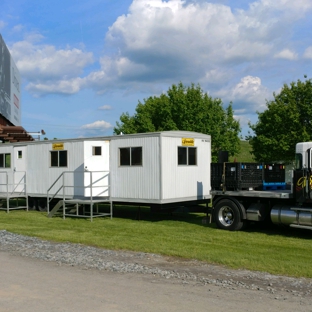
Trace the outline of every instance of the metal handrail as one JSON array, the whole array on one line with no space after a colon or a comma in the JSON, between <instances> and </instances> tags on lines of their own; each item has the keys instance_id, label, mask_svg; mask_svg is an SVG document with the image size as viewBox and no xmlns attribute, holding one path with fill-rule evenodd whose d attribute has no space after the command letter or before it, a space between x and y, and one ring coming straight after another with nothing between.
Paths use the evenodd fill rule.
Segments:
<instances>
[{"instance_id":1,"label":"metal handrail","mask_svg":"<svg viewBox=\"0 0 312 312\"><path fill-rule=\"evenodd\" d=\"M93 183L96 183L107 176L109 177L109 171L65 171L60 174L60 175L49 188L47 191L47 209L48 215L50 211L49 207L50 203L57 195L62 189L63 191L63 195L62 193L63 201L64 203L66 198L67 197L65 193L66 188L81 188L85 189L89 188L90 190L90 204L92 207L93 203L93 188L102 187L106 187L110 190L110 184L104 185L94 186ZM74 186L76 185L65 185L65 175L68 174L75 174L78 173L90 174L90 184L88 185ZM51 198L50 199L49 193L51 190L62 177L62 184L56 192L57 193L53 194ZM93 182L92 178L92 174L95 173L102 173L107 173L107 174ZM64 214L65 207L63 204L63 212ZM91 219L92 217L92 211L91 213Z\"/></svg>"},{"instance_id":2,"label":"metal handrail","mask_svg":"<svg viewBox=\"0 0 312 312\"><path fill-rule=\"evenodd\" d=\"M17 171L9 172L5 171L7 172L0 172L0 174L5 174L5 183L0 183L0 185L5 185L6 187L6 193L7 207L7 211L8 213L10 208L9 205L9 200L15 192L17 188L17 187L22 186L24 187L24 191L21 191L17 194L20 195L23 193L21 192L25 193L23 194L26 198L26 203L27 209L28 211L28 201L27 192L26 175L26 171ZM17 184L16 182L15 184L15 179L16 173L24 173L24 175ZM7 173L11 173L12 175L12 182L13 183L9 184L9 174ZM25 178L25 182L21 183L21 182L23 178ZM12 190L9 190L9 186L12 186Z\"/></svg>"},{"instance_id":3,"label":"metal handrail","mask_svg":"<svg viewBox=\"0 0 312 312\"><path fill-rule=\"evenodd\" d=\"M26 171L14 171L12 177L13 177L12 181L14 182L10 184L8 180L8 176L9 178L8 172L0 172L0 174L5 174L6 178L5 179L5 183L0 183L0 187L1 186L5 185L6 187L6 191L7 195L11 194L12 195L14 193L18 186L22 186L21 185L25 187L25 192L24 190L25 195L27 194L26 189L27 184L26 183ZM15 183L15 174L17 173L23 173L25 174L24 177L22 177L18 183ZM12 191L9 191L9 186L12 186ZM25 182L21 182L23 178L25 178ZM21 190L20 194L22 192Z\"/></svg>"},{"instance_id":4,"label":"metal handrail","mask_svg":"<svg viewBox=\"0 0 312 312\"><path fill-rule=\"evenodd\" d=\"M50 187L47 191L49 194L49 192L52 188L58 181L63 175L65 172L61 173L61 174Z\"/></svg>"},{"instance_id":5,"label":"metal handrail","mask_svg":"<svg viewBox=\"0 0 312 312\"><path fill-rule=\"evenodd\" d=\"M9 198L8 183L8 173L6 172L0 172L0 174L5 174L5 184L3 183L0 184L1 186L4 185L6 186L6 190L7 206L7 211L8 213L9 202Z\"/></svg>"},{"instance_id":6,"label":"metal handrail","mask_svg":"<svg viewBox=\"0 0 312 312\"><path fill-rule=\"evenodd\" d=\"M12 194L14 193L18 186L24 186L25 190L24 191L25 195L27 195L27 191L26 176L26 171L14 171L13 174L13 185L12 183L13 189L11 193ZM18 183L15 183L15 179L16 173L24 173L24 177L22 177ZM21 183L19 182L21 182L23 178L25 178L25 182ZM20 193L21 195L21 192Z\"/></svg>"}]
</instances>

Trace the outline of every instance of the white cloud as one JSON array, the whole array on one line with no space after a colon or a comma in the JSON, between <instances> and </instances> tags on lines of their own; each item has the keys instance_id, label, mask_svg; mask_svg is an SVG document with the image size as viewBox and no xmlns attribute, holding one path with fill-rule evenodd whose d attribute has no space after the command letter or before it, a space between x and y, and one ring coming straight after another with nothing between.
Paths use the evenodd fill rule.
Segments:
<instances>
[{"instance_id":1,"label":"white cloud","mask_svg":"<svg viewBox=\"0 0 312 312\"><path fill-rule=\"evenodd\" d=\"M105 56L100 59L101 68L100 70L91 72L88 76L85 77L85 86L96 90L100 94L101 94L112 89L129 89L127 88L135 89L135 84L139 82L142 89L147 89L143 87L145 83L154 80L154 76L150 72L147 66L139 64L132 62L126 57L118 57L120 56L111 57Z\"/></svg>"},{"instance_id":2,"label":"white cloud","mask_svg":"<svg viewBox=\"0 0 312 312\"><path fill-rule=\"evenodd\" d=\"M175 57L179 60L188 60L193 57L192 62L198 66L202 61L217 62L239 57L249 58L263 56L269 53L270 45L262 38L268 35L271 27L244 11L236 15L227 6L211 4L207 2L184 5L182 0L164 2L160 0L153 1L134 1L130 7L128 16L120 16L107 32L107 40L114 44L119 44L124 48L123 53L132 56L133 52L141 52L145 58L137 59L137 63L144 63L152 58L161 61L164 55ZM254 32L250 39L249 32ZM146 58L149 53L149 59Z\"/></svg>"},{"instance_id":3,"label":"white cloud","mask_svg":"<svg viewBox=\"0 0 312 312\"><path fill-rule=\"evenodd\" d=\"M0 20L0 30L3 29L6 25L6 23L5 22Z\"/></svg>"},{"instance_id":4,"label":"white cloud","mask_svg":"<svg viewBox=\"0 0 312 312\"><path fill-rule=\"evenodd\" d=\"M296 16L299 14L300 16L312 8L312 4L311 1L303 0L295 0L297 1L289 0L262 0L256 2L259 3L264 7L269 7L273 9L277 9L281 11L285 11L288 13L286 14L291 14Z\"/></svg>"},{"instance_id":5,"label":"white cloud","mask_svg":"<svg viewBox=\"0 0 312 312\"><path fill-rule=\"evenodd\" d=\"M241 81L230 89L223 89L217 93L221 98L226 99L233 102L233 107L235 111L235 114L240 115L246 114L248 112L252 112L261 111L266 108L266 100L269 100L272 96L270 92L267 88L263 86L259 77L246 76L241 79Z\"/></svg>"},{"instance_id":6,"label":"white cloud","mask_svg":"<svg viewBox=\"0 0 312 312\"><path fill-rule=\"evenodd\" d=\"M57 79L73 77L82 74L84 67L85 67L93 62L93 57L92 53L87 53L75 48L71 49L69 48L57 50L54 46L48 45L34 45L33 43L25 41L21 41L14 44L11 49L11 53L21 74L28 80L41 79Z\"/></svg>"},{"instance_id":7,"label":"white cloud","mask_svg":"<svg viewBox=\"0 0 312 312\"><path fill-rule=\"evenodd\" d=\"M80 77L86 67L94 62L92 53L83 51L79 49L67 47L63 49L57 49L51 45L39 44L45 38L39 33L28 33L25 40L14 43L10 48L11 54L23 78L27 82L26 89L35 96L40 96L45 94L54 93L72 94L78 92L85 84L84 79Z\"/></svg>"},{"instance_id":8,"label":"white cloud","mask_svg":"<svg viewBox=\"0 0 312 312\"><path fill-rule=\"evenodd\" d=\"M15 25L12 30L14 32L21 32L24 28L25 27L21 24L17 24L19 25Z\"/></svg>"},{"instance_id":9,"label":"white cloud","mask_svg":"<svg viewBox=\"0 0 312 312\"><path fill-rule=\"evenodd\" d=\"M242 128L242 136L248 135L249 128L248 125L249 121L253 124L257 122L257 117L256 112L260 112L266 109L266 102L272 99L272 92L268 90L265 86L263 86L260 78L252 76L246 76L241 79L239 83L230 88L224 88L216 94L223 99L224 103L226 99L228 102L232 101L232 105L235 113L234 118L239 121Z\"/></svg>"},{"instance_id":10,"label":"white cloud","mask_svg":"<svg viewBox=\"0 0 312 312\"><path fill-rule=\"evenodd\" d=\"M200 81L202 83L211 85L216 84L216 85L220 85L224 84L227 80L233 76L233 71L228 68L224 68L220 67L217 69L212 69L207 71L204 76Z\"/></svg>"},{"instance_id":11,"label":"white cloud","mask_svg":"<svg viewBox=\"0 0 312 312\"><path fill-rule=\"evenodd\" d=\"M246 10L237 10L225 5L212 3L207 1L157 0L133 0L127 14L118 17L106 34L106 43L116 49L109 55L103 55L99 61L100 66L85 76L83 71L94 62L92 53L69 47L58 49L52 45L39 44L45 38L39 33L30 33L25 40L15 43L11 49L12 55L23 77L30 82L26 88L36 96L54 92L69 94L75 93L84 88L93 88L100 94L112 89L133 89L137 87L146 90L148 85L152 89L156 83L169 84L180 81L184 83L197 82L203 83L209 89L215 89L222 84L228 84L236 72L242 76L255 75L246 69L249 64L262 64L274 58L277 63L278 59L295 60L299 57L297 51L288 49L294 23L312 9L312 1L300 0L260 0L252 2ZM308 50L304 57L309 57Z\"/></svg>"},{"instance_id":12,"label":"white cloud","mask_svg":"<svg viewBox=\"0 0 312 312\"><path fill-rule=\"evenodd\" d=\"M104 105L98 108L100 110L110 110L113 108L109 105Z\"/></svg>"},{"instance_id":13,"label":"white cloud","mask_svg":"<svg viewBox=\"0 0 312 312\"><path fill-rule=\"evenodd\" d=\"M96 79L102 78L103 79L111 80L111 77L134 77L138 75L138 73L143 73L146 69L145 65L135 63L135 62L131 61L126 57L119 57L121 56L111 57L105 56L100 59L101 69L96 76ZM90 75L90 79L92 80L92 75Z\"/></svg>"},{"instance_id":14,"label":"white cloud","mask_svg":"<svg viewBox=\"0 0 312 312\"><path fill-rule=\"evenodd\" d=\"M44 82L33 83L29 83L26 87L26 91L27 90L36 97L39 97L46 94L52 94L50 93L59 94L68 94L66 95L77 93L81 89L84 84L84 80L78 77L79 78L74 78L65 80L49 81L45 80Z\"/></svg>"},{"instance_id":15,"label":"white cloud","mask_svg":"<svg viewBox=\"0 0 312 312\"><path fill-rule=\"evenodd\" d=\"M312 46L308 47L305 51L303 56L305 57L303 58L312 59Z\"/></svg>"},{"instance_id":16,"label":"white cloud","mask_svg":"<svg viewBox=\"0 0 312 312\"><path fill-rule=\"evenodd\" d=\"M303 0L296 2L288 0L263 0L252 2L247 10L233 10L228 6L210 3L206 1L190 1L134 0L129 8L128 14L118 17L106 34L106 42L117 49L116 56L103 57L101 61L101 71L94 73L88 77L89 85L105 92L107 86L113 83L120 86L125 82L136 82L145 83L149 81L166 81L170 83L178 81L204 81L210 84L221 80L221 76L226 79L223 84L230 80L229 76L223 75L225 67L234 66L242 66L249 62L260 63L266 61L274 56L294 60L298 57L297 52L288 49L293 23L312 9L312 5Z\"/></svg>"},{"instance_id":17,"label":"white cloud","mask_svg":"<svg viewBox=\"0 0 312 312\"><path fill-rule=\"evenodd\" d=\"M288 49L285 49L275 54L274 57L277 58L285 59L290 60L297 60L298 58L298 54Z\"/></svg>"},{"instance_id":18,"label":"white cloud","mask_svg":"<svg viewBox=\"0 0 312 312\"><path fill-rule=\"evenodd\" d=\"M81 128L85 130L105 130L109 129L113 127L110 123L103 120L99 121L96 121L90 124L83 125Z\"/></svg>"}]
</instances>

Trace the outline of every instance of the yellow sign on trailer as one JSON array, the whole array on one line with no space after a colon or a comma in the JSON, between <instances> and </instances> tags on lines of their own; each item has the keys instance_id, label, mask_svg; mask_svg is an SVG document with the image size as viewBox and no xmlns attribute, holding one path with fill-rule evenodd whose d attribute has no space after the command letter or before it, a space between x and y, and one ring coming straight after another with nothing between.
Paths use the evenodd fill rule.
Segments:
<instances>
[{"instance_id":1,"label":"yellow sign on trailer","mask_svg":"<svg viewBox=\"0 0 312 312\"><path fill-rule=\"evenodd\" d=\"M182 138L182 146L194 146L194 138Z\"/></svg>"},{"instance_id":2,"label":"yellow sign on trailer","mask_svg":"<svg viewBox=\"0 0 312 312\"><path fill-rule=\"evenodd\" d=\"M64 150L64 143L53 143L52 146L52 150Z\"/></svg>"}]
</instances>

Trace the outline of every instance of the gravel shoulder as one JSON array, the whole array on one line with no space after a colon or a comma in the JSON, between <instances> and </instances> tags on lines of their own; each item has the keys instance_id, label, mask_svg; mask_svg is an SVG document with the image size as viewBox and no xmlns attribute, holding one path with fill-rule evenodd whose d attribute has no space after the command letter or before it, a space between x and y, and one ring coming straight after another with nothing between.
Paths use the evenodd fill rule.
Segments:
<instances>
[{"instance_id":1,"label":"gravel shoulder","mask_svg":"<svg viewBox=\"0 0 312 312\"><path fill-rule=\"evenodd\" d=\"M312 279L277 276L266 273L243 270L234 270L193 260L186 260L147 253L118 251L109 250L69 243L55 243L35 238L15 234L5 231L0 231L0 252L28 259L38 263L48 262L58 267L83 270L93 274L109 274L115 277L121 276L127 276L132 279L132 283L145 281L149 284L160 284L167 287L176 285L183 288L189 295L195 286L197 290L194 296L198 296L201 292L204 298L206 293L214 294L210 301L212 305L213 299L226 297L231 298L236 302L237 311L256 311L265 308L269 311L284 310L290 311L294 309L298 311L312 311ZM242 309L242 305L250 302L258 303L250 309ZM229 308L236 311L230 303L223 303L224 311ZM198 310L201 311L201 307L198 302ZM223 310L218 303L219 311ZM152 308L145 311L154 311Z\"/></svg>"}]
</instances>

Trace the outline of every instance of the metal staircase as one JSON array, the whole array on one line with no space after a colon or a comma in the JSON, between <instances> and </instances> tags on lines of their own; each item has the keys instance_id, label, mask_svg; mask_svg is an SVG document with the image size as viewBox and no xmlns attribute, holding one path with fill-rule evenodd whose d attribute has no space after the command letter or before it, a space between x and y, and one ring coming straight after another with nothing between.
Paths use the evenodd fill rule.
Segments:
<instances>
[{"instance_id":1,"label":"metal staircase","mask_svg":"<svg viewBox=\"0 0 312 312\"><path fill-rule=\"evenodd\" d=\"M47 192L47 205L48 217L52 217L57 214L61 214L63 218L70 217L90 218L91 222L96 217L113 216L113 205L109 193L110 187L109 183L103 184L105 180L109 181L109 171L66 171L61 174L50 187ZM76 180L70 177L79 174L84 178L79 180L80 184L82 182L84 183L80 185L75 184ZM103 212L103 207L99 207L100 204L109 204L109 212ZM59 199L52 209L50 211L50 205L57 200Z\"/></svg>"}]
</instances>

